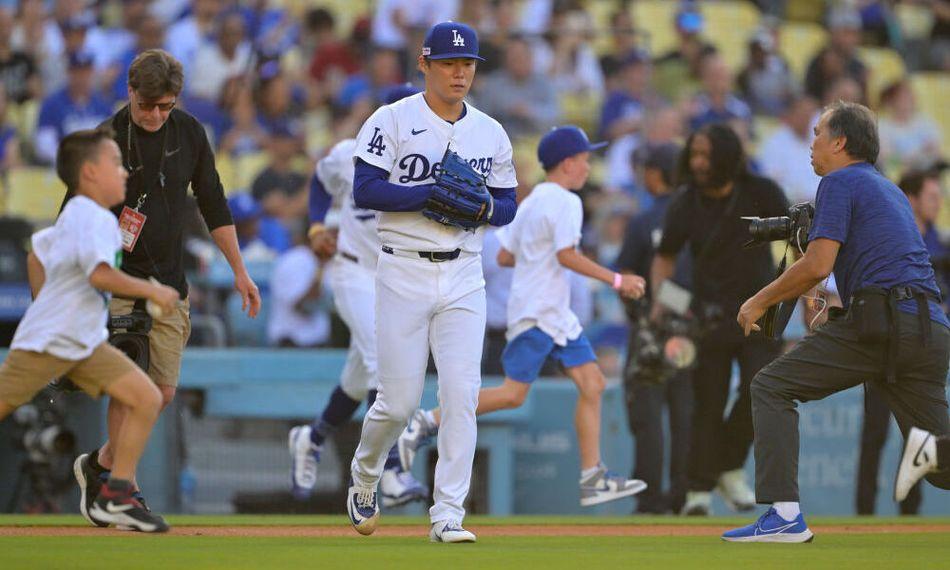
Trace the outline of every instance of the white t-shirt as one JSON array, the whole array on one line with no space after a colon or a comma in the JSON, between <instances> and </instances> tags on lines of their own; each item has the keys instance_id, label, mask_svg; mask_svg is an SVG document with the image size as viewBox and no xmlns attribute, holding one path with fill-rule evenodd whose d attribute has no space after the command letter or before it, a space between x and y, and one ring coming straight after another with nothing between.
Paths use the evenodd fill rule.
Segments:
<instances>
[{"instance_id":1,"label":"white t-shirt","mask_svg":"<svg viewBox=\"0 0 950 570\"><path fill-rule=\"evenodd\" d=\"M583 218L582 202L578 196L555 183L547 182L538 185L520 205L512 223L497 232L502 247L512 253L516 259L508 308L508 330L506 335L509 340L535 326L553 338L556 344L563 346L580 335L582 328L577 317L571 309L571 271L561 266L557 258L557 252L566 248L576 247L580 241Z\"/></svg>"},{"instance_id":2,"label":"white t-shirt","mask_svg":"<svg viewBox=\"0 0 950 570\"><path fill-rule=\"evenodd\" d=\"M319 269L319 262L309 247L301 245L289 250L278 258L272 272L270 282L271 295L270 299L271 307L267 330L269 340L273 345L284 339L292 340L297 346L308 346L324 343L330 336L330 320L327 311L319 308L307 314L296 309L296 305L310 289ZM322 287L326 287L325 279Z\"/></svg>"},{"instance_id":3,"label":"white t-shirt","mask_svg":"<svg viewBox=\"0 0 950 570\"><path fill-rule=\"evenodd\" d=\"M110 294L95 289L89 282L90 275L102 263L116 268L121 262L121 236L115 216L86 196L77 195L68 202L53 226L35 233L32 237L33 252L44 267L45 281L37 297L27 310L16 331L11 348L28 351L45 352L66 360L81 360L88 357L96 347L108 338L107 324Z\"/></svg>"},{"instance_id":4,"label":"white t-shirt","mask_svg":"<svg viewBox=\"0 0 950 570\"><path fill-rule=\"evenodd\" d=\"M811 163L810 154L811 136L806 140L802 140L786 125L782 125L767 139L762 144L759 150L759 161L764 175L774 180L783 190L792 203L807 201L813 202L820 182L820 177L815 173Z\"/></svg>"},{"instance_id":5,"label":"white t-shirt","mask_svg":"<svg viewBox=\"0 0 950 570\"><path fill-rule=\"evenodd\" d=\"M439 117L430 108L421 93L377 109L361 128L353 156L388 172L390 183L409 186L434 183L446 149L450 148L469 161L476 170L487 176L487 186L498 188L513 188L517 186L512 158L512 148L508 136L498 122L466 102L465 115L453 124ZM377 226L381 244L399 249L421 251L449 251L458 248L470 253L477 253L481 250L484 227L472 232L434 222L418 212L381 212Z\"/></svg>"},{"instance_id":6,"label":"white t-shirt","mask_svg":"<svg viewBox=\"0 0 950 570\"><path fill-rule=\"evenodd\" d=\"M375 271L380 248L376 227L376 211L356 207L352 194L354 174L353 154L356 147L356 139L347 139L336 144L326 156L317 163L315 173L327 192L340 207L339 222L339 234L337 240L337 250L358 257L359 263Z\"/></svg>"}]
</instances>

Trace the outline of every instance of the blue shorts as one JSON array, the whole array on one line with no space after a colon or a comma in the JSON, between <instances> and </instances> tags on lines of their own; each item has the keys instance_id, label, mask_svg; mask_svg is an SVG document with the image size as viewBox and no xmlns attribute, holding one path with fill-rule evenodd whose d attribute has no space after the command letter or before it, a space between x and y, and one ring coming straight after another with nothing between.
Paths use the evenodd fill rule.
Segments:
<instances>
[{"instance_id":1,"label":"blue shorts","mask_svg":"<svg viewBox=\"0 0 950 570\"><path fill-rule=\"evenodd\" d=\"M502 354L502 364L506 377L519 382L531 383L537 378L545 362L549 357L559 362L567 369L596 361L596 356L590 343L583 333L573 340L569 340L566 346L558 346L550 336L537 327L533 327L508 342Z\"/></svg>"}]
</instances>

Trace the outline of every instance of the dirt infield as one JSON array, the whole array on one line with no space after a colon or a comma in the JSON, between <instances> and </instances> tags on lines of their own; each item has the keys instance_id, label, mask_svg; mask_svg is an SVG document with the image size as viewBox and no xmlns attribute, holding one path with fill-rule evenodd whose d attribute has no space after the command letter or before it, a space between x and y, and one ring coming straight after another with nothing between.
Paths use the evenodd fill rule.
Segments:
<instances>
[{"instance_id":1,"label":"dirt infield","mask_svg":"<svg viewBox=\"0 0 950 570\"><path fill-rule=\"evenodd\" d=\"M496 525L483 526L472 525L470 529L481 537L551 537L562 536L585 537L609 537L718 536L730 527L719 525ZM243 537L299 537L322 538L359 537L349 526L310 525L306 526L282 526L182 526L173 528L169 534L180 536ZM950 524L902 524L898 525L819 525L811 527L816 534L865 534L950 533ZM79 537L102 536L126 536L137 533L88 527L22 526L0 526L0 537L15 536L74 536ZM374 535L384 537L425 537L428 533L428 526L403 526L380 527Z\"/></svg>"}]
</instances>

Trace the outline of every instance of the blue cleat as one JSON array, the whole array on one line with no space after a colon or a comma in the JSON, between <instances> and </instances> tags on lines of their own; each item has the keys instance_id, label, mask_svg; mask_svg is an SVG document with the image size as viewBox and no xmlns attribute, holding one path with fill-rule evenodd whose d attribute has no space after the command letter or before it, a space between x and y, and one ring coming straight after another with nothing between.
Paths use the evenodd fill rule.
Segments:
<instances>
[{"instance_id":1,"label":"blue cleat","mask_svg":"<svg viewBox=\"0 0 950 570\"><path fill-rule=\"evenodd\" d=\"M769 508L756 522L750 525L725 532L722 536L723 540L731 542L763 542L786 543L798 543L811 542L815 536L807 527L802 514L798 515L794 521L788 521L779 516L774 508Z\"/></svg>"},{"instance_id":2,"label":"blue cleat","mask_svg":"<svg viewBox=\"0 0 950 570\"><path fill-rule=\"evenodd\" d=\"M370 535L375 531L378 523L380 513L377 501L377 493L374 489L357 487L354 483L351 482L347 496L347 509L350 520L353 527L357 532L363 535Z\"/></svg>"}]
</instances>

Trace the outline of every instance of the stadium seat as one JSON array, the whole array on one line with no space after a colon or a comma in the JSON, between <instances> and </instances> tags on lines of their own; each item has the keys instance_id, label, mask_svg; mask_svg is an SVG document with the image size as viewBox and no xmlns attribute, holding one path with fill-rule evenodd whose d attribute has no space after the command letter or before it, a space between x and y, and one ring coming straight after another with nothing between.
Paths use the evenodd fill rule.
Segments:
<instances>
[{"instance_id":1,"label":"stadium seat","mask_svg":"<svg viewBox=\"0 0 950 570\"><path fill-rule=\"evenodd\" d=\"M229 344L238 346L257 347L263 347L268 345L267 332L270 302L267 294L262 292L262 299L261 308L256 318L250 318L241 310L242 299L238 293L234 292L229 295L226 304L226 319L229 335Z\"/></svg>"},{"instance_id":2,"label":"stadium seat","mask_svg":"<svg viewBox=\"0 0 950 570\"><path fill-rule=\"evenodd\" d=\"M940 128L944 155L947 155L950 148L950 109L947 105L948 96L950 96L950 74L935 72L928 73L916 73L910 76L910 83L915 94L919 111L925 115L932 117Z\"/></svg>"},{"instance_id":3,"label":"stadium seat","mask_svg":"<svg viewBox=\"0 0 950 570\"><path fill-rule=\"evenodd\" d=\"M4 204L0 205L4 214L22 216L35 223L47 222L55 219L65 193L65 187L52 169L37 167L21 167L10 170L8 184L8 193Z\"/></svg>"},{"instance_id":4,"label":"stadium seat","mask_svg":"<svg viewBox=\"0 0 950 570\"><path fill-rule=\"evenodd\" d=\"M759 12L751 2L737 1L722 1L720 2L704 2L700 4L706 23L704 34L717 47L725 61L733 71L739 72L746 63L748 58L748 41L760 24L761 16Z\"/></svg>"},{"instance_id":5,"label":"stadium seat","mask_svg":"<svg viewBox=\"0 0 950 570\"><path fill-rule=\"evenodd\" d=\"M827 42L827 31L818 24L806 22L788 22L781 25L779 29L779 50L782 55L786 59L793 74L800 81L804 81L805 74L808 64Z\"/></svg>"},{"instance_id":6,"label":"stadium seat","mask_svg":"<svg viewBox=\"0 0 950 570\"><path fill-rule=\"evenodd\" d=\"M257 153L247 154L233 158L233 171L235 188L249 189L257 176L268 166L269 161L269 157L266 152L259 152Z\"/></svg>"},{"instance_id":7,"label":"stadium seat","mask_svg":"<svg viewBox=\"0 0 950 570\"><path fill-rule=\"evenodd\" d=\"M647 33L648 43L647 48L654 57L660 56L677 47L677 38L673 21L677 6L676 2L659 0L645 0L638 2L634 2L631 8L635 27L643 30Z\"/></svg>"},{"instance_id":8,"label":"stadium seat","mask_svg":"<svg viewBox=\"0 0 950 570\"><path fill-rule=\"evenodd\" d=\"M899 2L894 7L895 15L904 39L909 40L923 39L929 37L932 28L934 24L935 18L932 8L925 6L903 2Z\"/></svg>"},{"instance_id":9,"label":"stadium seat","mask_svg":"<svg viewBox=\"0 0 950 570\"><path fill-rule=\"evenodd\" d=\"M573 124L579 126L592 136L597 130L599 115L603 102L599 96L590 94L586 95L565 94L560 96L559 103L561 111L560 120L562 124Z\"/></svg>"},{"instance_id":10,"label":"stadium seat","mask_svg":"<svg viewBox=\"0 0 950 570\"><path fill-rule=\"evenodd\" d=\"M864 62L868 69L868 92L869 102L872 107L877 107L881 91L889 85L901 79L905 74L905 66L902 58L897 52L889 48L861 47L859 51L859 58Z\"/></svg>"}]
</instances>

